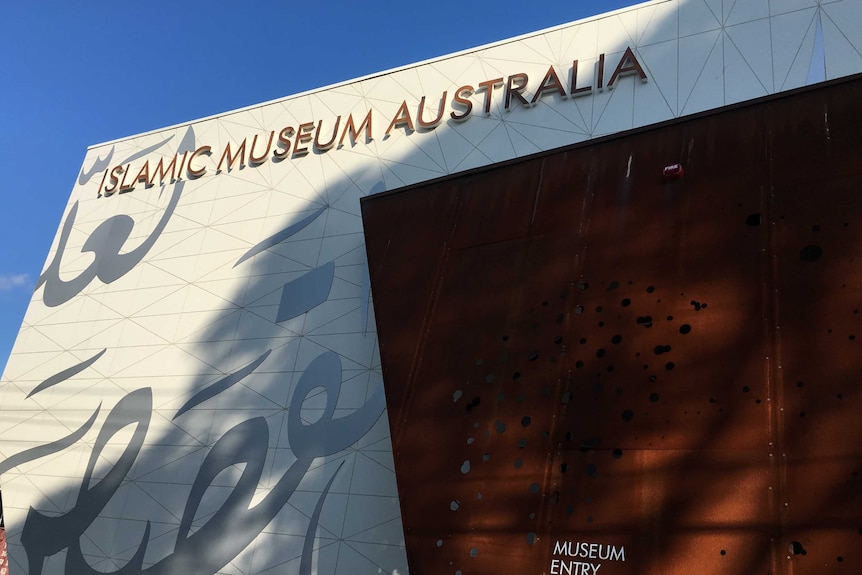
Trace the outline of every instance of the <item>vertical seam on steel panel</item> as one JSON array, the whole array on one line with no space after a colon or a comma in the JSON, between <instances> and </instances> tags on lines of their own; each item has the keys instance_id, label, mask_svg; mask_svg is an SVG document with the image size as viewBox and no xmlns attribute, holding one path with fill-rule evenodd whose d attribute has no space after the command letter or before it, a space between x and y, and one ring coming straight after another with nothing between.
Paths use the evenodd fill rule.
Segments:
<instances>
[{"instance_id":1,"label":"vertical seam on steel panel","mask_svg":"<svg viewBox=\"0 0 862 575\"><path fill-rule=\"evenodd\" d=\"M404 436L400 429L406 425L405 415L411 411L411 407L414 396L414 385L416 376L422 363L423 353L426 343L431 319L434 315L445 273L444 271L448 262L451 249L451 240L454 234L461 208L461 186L457 186L455 194L455 206L451 213L451 218L449 228L446 234L439 261L434 277L432 289L428 299L416 348L411 363L410 371L407 378L407 391L397 423L399 429L398 436Z\"/></svg>"},{"instance_id":2,"label":"vertical seam on steel panel","mask_svg":"<svg viewBox=\"0 0 862 575\"><path fill-rule=\"evenodd\" d=\"M767 341L766 376L766 386L768 425L768 447L770 474L775 483L769 499L772 521L771 534L771 556L773 573L786 573L786 564L781 559L781 548L786 519L782 504L786 494L786 460L784 456L783 424L782 411L784 400L782 390L782 368L780 322L780 298L778 260L778 211L775 191L773 133L773 116L764 108L761 118L764 133L767 165L768 192L765 199L768 228L766 232L766 274L763 293L766 315Z\"/></svg>"}]
</instances>

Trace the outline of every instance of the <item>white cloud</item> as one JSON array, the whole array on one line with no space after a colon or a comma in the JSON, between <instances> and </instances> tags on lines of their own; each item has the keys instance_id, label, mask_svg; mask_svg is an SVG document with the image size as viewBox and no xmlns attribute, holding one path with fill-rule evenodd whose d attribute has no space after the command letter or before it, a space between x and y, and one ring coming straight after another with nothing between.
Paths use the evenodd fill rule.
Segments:
<instances>
[{"instance_id":1,"label":"white cloud","mask_svg":"<svg viewBox=\"0 0 862 575\"><path fill-rule=\"evenodd\" d=\"M30 276L27 274L0 274L0 292L10 291L16 288L22 287L30 285Z\"/></svg>"}]
</instances>

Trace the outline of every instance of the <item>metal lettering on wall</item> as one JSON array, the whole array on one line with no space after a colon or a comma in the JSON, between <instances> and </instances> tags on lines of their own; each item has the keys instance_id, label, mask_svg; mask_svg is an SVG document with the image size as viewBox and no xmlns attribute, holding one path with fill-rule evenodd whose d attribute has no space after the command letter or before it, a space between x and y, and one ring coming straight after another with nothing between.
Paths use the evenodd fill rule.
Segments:
<instances>
[{"instance_id":1,"label":"metal lettering on wall","mask_svg":"<svg viewBox=\"0 0 862 575\"><path fill-rule=\"evenodd\" d=\"M626 47L616 64L606 62L604 53L598 55L593 82L584 84L584 68L575 58L570 68L557 71L559 66L551 65L539 82L531 81L527 73L521 72L464 85L450 91L441 92L435 118L428 120L425 95L412 107L404 99L393 115L382 116L380 111L371 108L361 119L349 113L342 123L342 115L336 116L331 129L320 119L282 127L235 142L228 141L219 152L208 145L181 146L174 157L148 158L141 164L131 164L165 144L168 140L113 163L113 147L104 159L98 157L90 168L81 172L78 182L83 185L97 173L103 171L97 190L97 197L131 192L142 183L146 187L169 182L198 179L209 173L216 175L247 167L257 168L269 162L277 163L290 159L301 158L312 152L322 154L364 141L367 145L376 137L383 139L389 138L394 130L403 130L408 135L433 131L446 119L455 125L467 121L476 110L485 115L490 115L493 100L497 98L506 112L518 107L527 109L546 99L555 99L558 106L567 100L590 96L602 91L615 89L624 78L635 77L642 82L648 81L648 76L631 47ZM386 129L380 134L380 127L386 125Z\"/></svg>"},{"instance_id":2,"label":"metal lettering on wall","mask_svg":"<svg viewBox=\"0 0 862 575\"><path fill-rule=\"evenodd\" d=\"M363 200L363 215L411 573L600 575L722 573L816 574L859 570L862 539L862 430L857 419L862 399L862 311L861 115L862 80L856 79L536 157ZM674 175L662 171L674 163L682 166Z\"/></svg>"}]
</instances>

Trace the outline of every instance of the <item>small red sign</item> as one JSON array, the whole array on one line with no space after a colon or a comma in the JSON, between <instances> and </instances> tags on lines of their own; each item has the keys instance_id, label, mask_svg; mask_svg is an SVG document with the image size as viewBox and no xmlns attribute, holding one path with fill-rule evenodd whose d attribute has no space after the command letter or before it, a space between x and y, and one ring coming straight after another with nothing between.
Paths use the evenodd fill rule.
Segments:
<instances>
[{"instance_id":1,"label":"small red sign","mask_svg":"<svg viewBox=\"0 0 862 575\"><path fill-rule=\"evenodd\" d=\"M682 178L684 174L684 170L681 164L677 163L665 167L663 171L663 175L666 180L673 180L677 179Z\"/></svg>"}]
</instances>

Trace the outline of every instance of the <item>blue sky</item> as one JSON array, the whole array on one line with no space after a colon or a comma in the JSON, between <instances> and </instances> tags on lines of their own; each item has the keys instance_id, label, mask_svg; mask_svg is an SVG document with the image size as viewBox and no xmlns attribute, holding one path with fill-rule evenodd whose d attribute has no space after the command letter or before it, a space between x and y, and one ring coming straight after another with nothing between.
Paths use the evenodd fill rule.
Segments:
<instances>
[{"instance_id":1,"label":"blue sky","mask_svg":"<svg viewBox=\"0 0 862 575\"><path fill-rule=\"evenodd\" d=\"M37 2L7 2L0 23L0 300L0 367L7 359L88 146L254 104L527 33L634 4L633 0L589 0L537 4L511 1L438 0L432 3L412 4L388 0L299 2L181 2L162 0L128 2L50 0Z\"/></svg>"}]
</instances>

